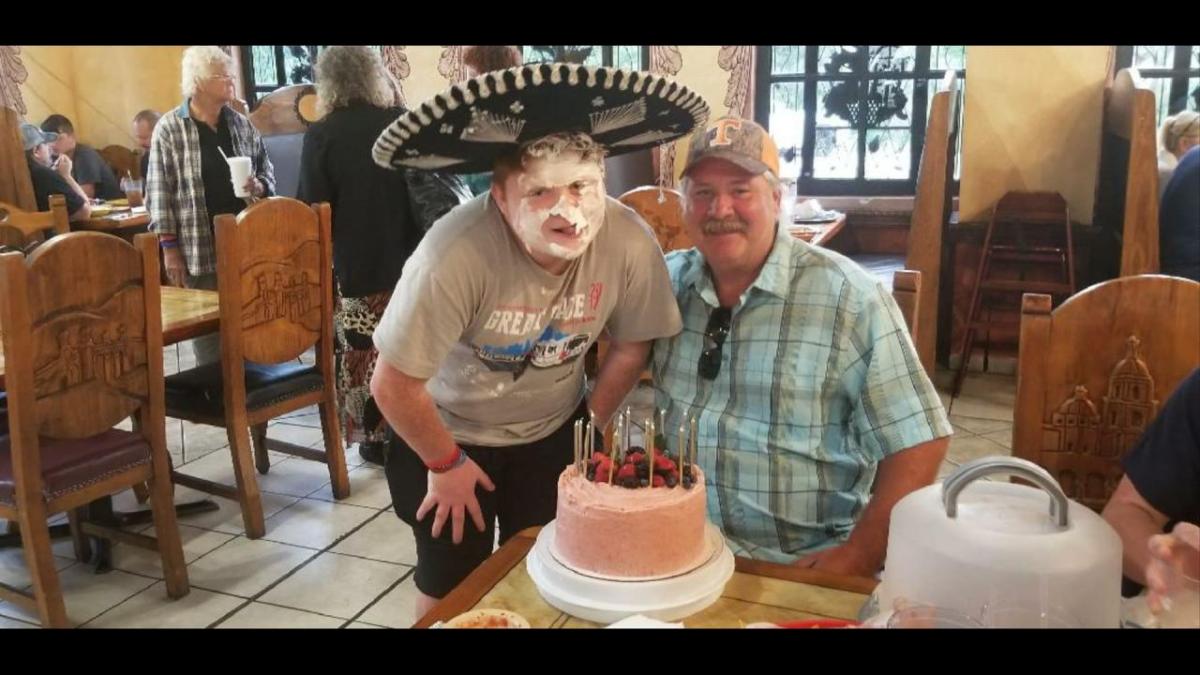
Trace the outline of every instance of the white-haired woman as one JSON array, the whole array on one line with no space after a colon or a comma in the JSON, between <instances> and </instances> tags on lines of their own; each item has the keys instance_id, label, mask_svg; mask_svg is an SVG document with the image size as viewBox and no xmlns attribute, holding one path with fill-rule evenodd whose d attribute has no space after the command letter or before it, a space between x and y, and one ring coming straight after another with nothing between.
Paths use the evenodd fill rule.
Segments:
<instances>
[{"instance_id":1,"label":"white-haired woman","mask_svg":"<svg viewBox=\"0 0 1200 675\"><path fill-rule=\"evenodd\" d=\"M331 205L335 272L339 291L336 318L339 404L347 443L359 443L360 456L374 463L383 464L383 448L390 431L370 393L369 385L378 355L371 338L407 260L432 222L470 196L457 177L430 172L382 169L372 159L371 149L379 134L404 111L393 106L394 92L379 53L367 46L334 46L322 50L315 67L318 110L324 117L309 128L304 138L298 196L306 202L328 201Z\"/></svg>"},{"instance_id":2,"label":"white-haired woman","mask_svg":"<svg viewBox=\"0 0 1200 675\"><path fill-rule=\"evenodd\" d=\"M273 169L260 136L246 117L229 107L237 100L232 76L233 60L216 46L193 46L184 51L182 62L182 104L162 116L153 133L149 155L146 194L147 206L163 251L165 270L171 285L216 290L216 262L213 218L221 213L238 214L250 200L274 193ZM236 197L229 167L223 155L251 157L252 169L244 187L253 196L249 199ZM213 335L192 341L197 365L220 360L219 336Z\"/></svg>"},{"instance_id":3,"label":"white-haired woman","mask_svg":"<svg viewBox=\"0 0 1200 675\"><path fill-rule=\"evenodd\" d=\"M1159 183L1160 197L1163 193L1180 159L1193 147L1200 145L1200 112L1185 110L1165 119L1160 130L1160 148L1158 156Z\"/></svg>"}]
</instances>

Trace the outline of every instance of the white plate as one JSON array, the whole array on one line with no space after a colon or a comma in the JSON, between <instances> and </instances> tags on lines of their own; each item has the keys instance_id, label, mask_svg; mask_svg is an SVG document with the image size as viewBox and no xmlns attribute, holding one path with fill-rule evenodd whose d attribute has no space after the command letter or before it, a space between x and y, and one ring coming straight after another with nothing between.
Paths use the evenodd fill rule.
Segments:
<instances>
[{"instance_id":1,"label":"white plate","mask_svg":"<svg viewBox=\"0 0 1200 675\"><path fill-rule=\"evenodd\" d=\"M607 624L637 614L664 621L677 621L698 612L717 600L734 571L734 559L718 530L712 524L707 524L708 536L717 540L717 553L701 566L689 573L664 579L641 581L616 581L584 576L564 566L549 553L553 543L553 522L544 527L526 561L528 571L543 598L554 607L582 619Z\"/></svg>"}]
</instances>

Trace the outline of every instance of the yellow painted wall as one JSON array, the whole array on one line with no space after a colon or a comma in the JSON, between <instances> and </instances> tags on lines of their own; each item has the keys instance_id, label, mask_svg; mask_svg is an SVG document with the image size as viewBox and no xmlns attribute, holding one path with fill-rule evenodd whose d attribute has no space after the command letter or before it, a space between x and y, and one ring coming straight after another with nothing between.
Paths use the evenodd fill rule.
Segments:
<instances>
[{"instance_id":1,"label":"yellow painted wall","mask_svg":"<svg viewBox=\"0 0 1200 675\"><path fill-rule=\"evenodd\" d=\"M402 83L407 104L414 106L447 89L452 83L439 73L438 66L444 47L440 46L408 46L405 50L410 67L410 75Z\"/></svg>"},{"instance_id":2,"label":"yellow painted wall","mask_svg":"<svg viewBox=\"0 0 1200 675\"><path fill-rule=\"evenodd\" d=\"M1091 224L1099 160L1104 87L1113 48L1105 46L1060 46L984 47L968 46L967 51L960 219L964 221L985 220L995 202L1008 191L1057 191L1067 199L1073 221Z\"/></svg>"},{"instance_id":3,"label":"yellow painted wall","mask_svg":"<svg viewBox=\"0 0 1200 675\"><path fill-rule=\"evenodd\" d=\"M177 106L180 100L180 67L183 46L63 46L41 47L22 47L21 54L30 76L21 89L28 108L27 120L39 125L48 114L58 112L71 119L81 140L98 148L113 144L134 147L130 126L131 118L141 109L150 108L163 112Z\"/></svg>"},{"instance_id":4,"label":"yellow painted wall","mask_svg":"<svg viewBox=\"0 0 1200 675\"><path fill-rule=\"evenodd\" d=\"M63 114L73 120L78 117L75 105L74 78L72 62L72 47L52 46L23 46L20 55L29 77L20 89L27 108L26 120L37 125L50 114L56 112Z\"/></svg>"}]
</instances>

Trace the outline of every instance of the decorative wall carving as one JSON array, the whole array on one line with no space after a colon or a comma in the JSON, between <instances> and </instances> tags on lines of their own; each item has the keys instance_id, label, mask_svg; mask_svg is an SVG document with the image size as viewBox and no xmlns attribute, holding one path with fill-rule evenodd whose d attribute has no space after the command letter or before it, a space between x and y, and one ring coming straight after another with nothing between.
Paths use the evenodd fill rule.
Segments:
<instances>
[{"instance_id":1,"label":"decorative wall carving","mask_svg":"<svg viewBox=\"0 0 1200 675\"><path fill-rule=\"evenodd\" d=\"M19 87L28 79L28 72L23 63L20 55L21 47L17 46L0 46L0 108L6 108L14 110L23 116L28 113Z\"/></svg>"},{"instance_id":2,"label":"decorative wall carving","mask_svg":"<svg viewBox=\"0 0 1200 675\"><path fill-rule=\"evenodd\" d=\"M385 66L392 77L395 90L395 105L407 107L406 100L403 91L403 81L411 75L411 68L404 50L406 46L384 46L382 50L382 58Z\"/></svg>"},{"instance_id":3,"label":"decorative wall carving","mask_svg":"<svg viewBox=\"0 0 1200 675\"><path fill-rule=\"evenodd\" d=\"M673 77L679 73L683 66L682 55L678 46L649 46L650 68L651 72ZM662 187L675 187L674 171L676 148L676 142L656 147L654 152L657 159L658 171L657 184Z\"/></svg>"},{"instance_id":4,"label":"decorative wall carving","mask_svg":"<svg viewBox=\"0 0 1200 675\"><path fill-rule=\"evenodd\" d=\"M752 117L752 103L754 47L745 45L722 46L718 55L718 64L720 68L730 73L724 103L728 110L726 114L746 118Z\"/></svg>"}]
</instances>

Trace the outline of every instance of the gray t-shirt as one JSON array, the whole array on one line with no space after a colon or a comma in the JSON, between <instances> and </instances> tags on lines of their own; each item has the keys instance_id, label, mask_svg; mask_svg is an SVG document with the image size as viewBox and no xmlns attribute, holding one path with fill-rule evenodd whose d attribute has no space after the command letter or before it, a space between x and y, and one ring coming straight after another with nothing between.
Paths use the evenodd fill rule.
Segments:
<instances>
[{"instance_id":1,"label":"gray t-shirt","mask_svg":"<svg viewBox=\"0 0 1200 675\"><path fill-rule=\"evenodd\" d=\"M72 175L78 184L94 183L95 198L106 199L116 199L123 196L119 183L113 171L96 150L84 144L77 144L72 160L73 164Z\"/></svg>"},{"instance_id":2,"label":"gray t-shirt","mask_svg":"<svg viewBox=\"0 0 1200 675\"><path fill-rule=\"evenodd\" d=\"M583 356L604 328L616 341L643 341L676 335L682 326L661 250L651 231L635 212L608 197L604 224L586 252L556 277L533 262L487 193L461 205L436 222L406 264L394 294L373 336L382 359L411 377L428 379L427 387L451 433L459 443L488 446L507 446L531 442L548 436L568 420L584 395Z\"/></svg>"}]
</instances>

